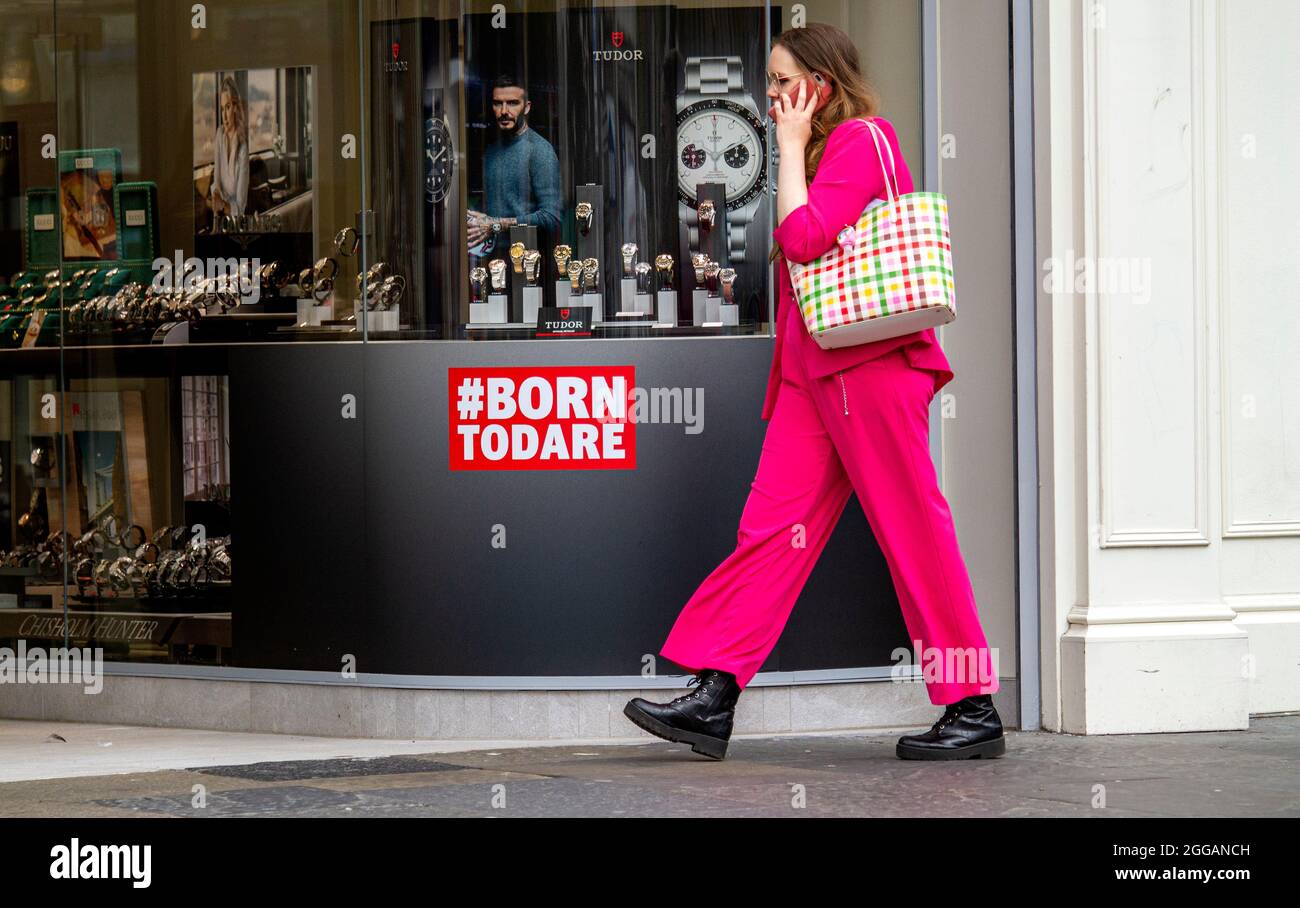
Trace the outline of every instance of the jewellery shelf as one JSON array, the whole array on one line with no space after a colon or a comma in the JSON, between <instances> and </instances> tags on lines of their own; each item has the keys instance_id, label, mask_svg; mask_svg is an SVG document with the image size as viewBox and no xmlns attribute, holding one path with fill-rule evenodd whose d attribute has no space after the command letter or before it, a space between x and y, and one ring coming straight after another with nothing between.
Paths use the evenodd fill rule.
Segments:
<instances>
[{"instance_id":1,"label":"jewellery shelf","mask_svg":"<svg viewBox=\"0 0 1300 908\"><path fill-rule=\"evenodd\" d=\"M731 326L698 326L688 325L670 326L647 323L621 324L608 322L591 325L591 338L684 337L755 336L757 327L752 322ZM534 337L535 327L527 325L510 326L506 325L481 326L472 324L463 326L467 339L480 340L505 340L530 339Z\"/></svg>"},{"instance_id":2,"label":"jewellery shelf","mask_svg":"<svg viewBox=\"0 0 1300 908\"><path fill-rule=\"evenodd\" d=\"M153 596L123 595L84 595L78 592L76 586L70 583L68 590L69 607L84 611L127 611L143 613L164 613L224 614L230 611L232 581L213 581L206 589ZM54 610L60 610L63 593L63 585L56 583L28 584L25 595L29 597L50 597Z\"/></svg>"}]
</instances>

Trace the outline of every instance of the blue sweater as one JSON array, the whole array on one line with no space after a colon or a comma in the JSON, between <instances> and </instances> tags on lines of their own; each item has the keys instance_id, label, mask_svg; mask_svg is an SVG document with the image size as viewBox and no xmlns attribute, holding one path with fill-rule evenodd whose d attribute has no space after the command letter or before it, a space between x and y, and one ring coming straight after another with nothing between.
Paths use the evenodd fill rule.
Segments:
<instances>
[{"instance_id":1,"label":"blue sweater","mask_svg":"<svg viewBox=\"0 0 1300 908\"><path fill-rule=\"evenodd\" d=\"M543 232L558 231L561 221L561 178L558 158L551 144L530 127L522 135L500 139L486 147L484 165L485 214L495 217L514 217L522 224L537 226Z\"/></svg>"}]
</instances>

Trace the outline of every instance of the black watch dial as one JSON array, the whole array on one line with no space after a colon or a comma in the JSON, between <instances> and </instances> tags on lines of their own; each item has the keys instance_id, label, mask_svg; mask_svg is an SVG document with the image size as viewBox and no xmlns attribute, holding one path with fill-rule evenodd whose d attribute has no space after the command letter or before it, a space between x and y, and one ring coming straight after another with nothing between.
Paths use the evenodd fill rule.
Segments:
<instances>
[{"instance_id":1,"label":"black watch dial","mask_svg":"<svg viewBox=\"0 0 1300 908\"><path fill-rule=\"evenodd\" d=\"M449 192L454 173L454 155L449 126L444 118L431 118L426 121L425 134L425 156L426 174L425 179L426 197L430 203L439 204L445 200Z\"/></svg>"}]
</instances>

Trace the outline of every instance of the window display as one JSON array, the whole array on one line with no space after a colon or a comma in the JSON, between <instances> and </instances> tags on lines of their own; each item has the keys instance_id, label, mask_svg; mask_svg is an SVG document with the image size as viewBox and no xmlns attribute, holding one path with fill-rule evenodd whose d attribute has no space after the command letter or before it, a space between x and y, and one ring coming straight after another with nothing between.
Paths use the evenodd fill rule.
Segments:
<instances>
[{"instance_id":1,"label":"window display","mask_svg":"<svg viewBox=\"0 0 1300 908\"><path fill-rule=\"evenodd\" d=\"M221 663L230 644L229 618L232 571L228 484L225 480L225 377L184 377L181 399L172 398L165 379L124 382L73 379L60 401L70 415L62 422L52 417L50 379L17 379L0 382L0 413L13 434L0 445L7 496L0 500L0 522L6 529L0 554L0 638L22 637L55 645L67 633L89 645L102 645L111 659ZM187 438L176 464L161 432L177 416ZM180 521L169 521L173 464L184 477ZM16 515L9 501L24 503Z\"/></svg>"},{"instance_id":2,"label":"window display","mask_svg":"<svg viewBox=\"0 0 1300 908\"><path fill-rule=\"evenodd\" d=\"M554 11L510 13L503 29L490 12L466 14L466 265L471 306L465 337L527 337L540 305L590 304L596 336L660 336L757 332L769 318L766 254L770 241L768 135L756 104L769 19L764 6L702 9L660 4L613 8L574 3ZM531 251L557 265L552 279L529 280L516 263ZM689 263L702 254L717 266L698 276ZM500 275L495 301L482 288L495 275ZM726 294L716 275L728 271Z\"/></svg>"},{"instance_id":3,"label":"window display","mask_svg":"<svg viewBox=\"0 0 1300 908\"><path fill-rule=\"evenodd\" d=\"M395 3L373 2L346 9L311 0L238 3L211 12L226 25L197 28L179 9L148 21L149 29L194 41L195 56L177 54L168 41L136 43L141 61L125 73L109 54L88 54L82 62L88 81L157 78L188 95L182 130L145 130L140 119L113 119L106 104L87 108L90 134L109 140L60 151L48 186L24 176L21 262L0 289L4 344L33 346L271 341L523 338L533 337L544 306L590 305L595 337L755 333L771 322L768 274L771 168L767 124L760 114L763 49L778 24L765 5L701 8L662 3L609 6L578 2L515 10L433 3L418 18L392 18ZM249 66L245 46L276 46L267 34L292 17L326 19L367 34L365 67L338 68L346 41L323 39L292 61ZM14 184L32 128L20 120L1 122L3 184ZM141 11L90 3L104 21L145 21ZM354 90L361 93L351 111L323 102ZM183 184L174 165L182 146L193 167ZM72 118L81 98L49 109ZM115 30L118 45L135 43Z\"/></svg>"}]
</instances>

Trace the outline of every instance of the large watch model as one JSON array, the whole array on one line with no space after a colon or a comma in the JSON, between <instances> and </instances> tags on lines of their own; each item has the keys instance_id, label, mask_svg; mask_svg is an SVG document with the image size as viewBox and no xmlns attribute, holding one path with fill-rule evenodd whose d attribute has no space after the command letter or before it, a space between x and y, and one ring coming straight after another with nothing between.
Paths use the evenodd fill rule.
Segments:
<instances>
[{"instance_id":1,"label":"large watch model","mask_svg":"<svg viewBox=\"0 0 1300 908\"><path fill-rule=\"evenodd\" d=\"M766 130L752 96L745 90L740 56L722 57L691 57L686 59L684 92L677 100L677 156L679 216L687 226L689 247L694 252L699 246L699 229L696 207L696 186L703 181L725 183L729 258L731 262L744 262L746 229L753 220L767 188Z\"/></svg>"},{"instance_id":2,"label":"large watch model","mask_svg":"<svg viewBox=\"0 0 1300 908\"><path fill-rule=\"evenodd\" d=\"M434 117L427 120L425 126L425 187L427 200L434 204L442 204L450 190L454 167L454 156L449 125L444 117Z\"/></svg>"}]
</instances>

